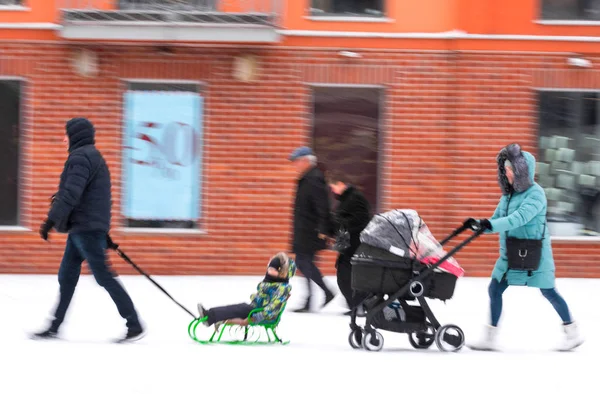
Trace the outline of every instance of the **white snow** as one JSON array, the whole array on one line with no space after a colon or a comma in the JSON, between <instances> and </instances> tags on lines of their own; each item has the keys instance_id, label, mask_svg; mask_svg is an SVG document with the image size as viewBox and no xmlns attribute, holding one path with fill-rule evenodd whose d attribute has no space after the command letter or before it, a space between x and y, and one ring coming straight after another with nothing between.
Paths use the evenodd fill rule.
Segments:
<instances>
[{"instance_id":1,"label":"white snow","mask_svg":"<svg viewBox=\"0 0 600 394\"><path fill-rule=\"evenodd\" d=\"M383 332L385 343L383 350L376 353L351 349L347 342L349 318L341 315L344 309L341 295L325 309L313 314L295 314L289 311L302 302L305 291L304 277L293 278L293 294L278 332L292 343L286 346L252 347L196 344L187 335L188 316L142 276L121 277L148 329L148 336L134 344L120 345L109 342L124 333L125 325L108 295L89 275L81 278L59 341L31 341L28 334L44 327L56 299L58 288L56 276L21 275L0 275L0 394L36 393L121 393L125 394L234 392L253 393L284 392L391 393L413 392L476 393L556 393L565 392L598 393L597 363L600 344L594 331L600 324L600 309L597 304L600 280L580 279L557 279L558 290L567 301L586 338L586 343L570 354L552 351L562 338L560 320L549 303L535 289L509 288L505 294L500 337L502 352L480 353L464 348L460 353L442 353L434 346L426 351L412 349L405 334ZM196 303L201 300L207 307L247 301L260 277L154 277L173 296L194 312ZM432 302L433 309L442 324L455 323L462 327L469 341L477 340L488 315L487 278L461 278L458 283L454 298L446 303ZM327 277L327 282L335 286L335 278ZM320 293L315 303L323 302Z\"/></svg>"}]
</instances>

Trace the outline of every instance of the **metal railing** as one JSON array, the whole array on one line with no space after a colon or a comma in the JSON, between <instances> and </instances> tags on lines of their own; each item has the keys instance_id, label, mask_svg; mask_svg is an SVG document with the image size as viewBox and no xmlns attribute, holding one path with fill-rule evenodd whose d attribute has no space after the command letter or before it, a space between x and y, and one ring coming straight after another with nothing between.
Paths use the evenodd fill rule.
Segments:
<instances>
[{"instance_id":1,"label":"metal railing","mask_svg":"<svg viewBox=\"0 0 600 394\"><path fill-rule=\"evenodd\" d=\"M62 13L63 23L100 22L148 22L242 24L278 25L279 17L285 0L57 0Z\"/></svg>"}]
</instances>

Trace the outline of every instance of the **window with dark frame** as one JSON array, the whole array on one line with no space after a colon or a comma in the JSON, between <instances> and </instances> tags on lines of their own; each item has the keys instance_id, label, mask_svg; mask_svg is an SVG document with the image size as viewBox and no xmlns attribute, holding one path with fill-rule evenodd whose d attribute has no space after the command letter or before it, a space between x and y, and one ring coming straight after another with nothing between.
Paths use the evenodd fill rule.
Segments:
<instances>
[{"instance_id":1,"label":"window with dark frame","mask_svg":"<svg viewBox=\"0 0 600 394\"><path fill-rule=\"evenodd\" d=\"M541 0L541 20L559 20L582 21L600 21L600 0Z\"/></svg>"},{"instance_id":2,"label":"window with dark frame","mask_svg":"<svg viewBox=\"0 0 600 394\"><path fill-rule=\"evenodd\" d=\"M22 6L24 2L23 0L0 0L0 6Z\"/></svg>"},{"instance_id":3,"label":"window with dark frame","mask_svg":"<svg viewBox=\"0 0 600 394\"><path fill-rule=\"evenodd\" d=\"M19 209L19 193L20 189L19 174L20 150L21 108L22 85L21 81L9 80L0 80L0 226L16 226L20 224Z\"/></svg>"},{"instance_id":4,"label":"window with dark frame","mask_svg":"<svg viewBox=\"0 0 600 394\"><path fill-rule=\"evenodd\" d=\"M378 151L381 116L380 102L383 92L382 88L342 87L313 87L313 146L319 162L328 173L342 174L352 184L362 191L375 212L378 206Z\"/></svg>"},{"instance_id":5,"label":"window with dark frame","mask_svg":"<svg viewBox=\"0 0 600 394\"><path fill-rule=\"evenodd\" d=\"M199 227L198 221L194 220L170 220L166 217L164 220L131 218L124 217L124 225L129 228L170 229L194 229ZM172 83L150 82L130 82L128 85L128 91L161 92L192 92L201 94L201 89L199 85L194 83ZM128 186L125 184L124 189ZM178 191L172 191L175 193Z\"/></svg>"},{"instance_id":6,"label":"window with dark frame","mask_svg":"<svg viewBox=\"0 0 600 394\"><path fill-rule=\"evenodd\" d=\"M384 17L384 0L311 0L311 16L329 16L352 17Z\"/></svg>"},{"instance_id":7,"label":"window with dark frame","mask_svg":"<svg viewBox=\"0 0 600 394\"><path fill-rule=\"evenodd\" d=\"M600 235L600 125L599 121L600 101L600 92L574 91L539 91L538 96L538 116L539 156L536 174L536 180L545 190L548 202L548 212L547 216L552 236L561 236Z\"/></svg>"}]
</instances>

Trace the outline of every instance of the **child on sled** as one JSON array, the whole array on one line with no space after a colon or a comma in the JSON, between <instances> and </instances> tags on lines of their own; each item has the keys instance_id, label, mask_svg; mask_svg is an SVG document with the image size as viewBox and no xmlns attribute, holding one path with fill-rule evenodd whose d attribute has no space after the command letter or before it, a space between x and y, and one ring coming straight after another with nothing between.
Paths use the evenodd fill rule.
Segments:
<instances>
[{"instance_id":1,"label":"child on sled","mask_svg":"<svg viewBox=\"0 0 600 394\"><path fill-rule=\"evenodd\" d=\"M250 323L271 323L276 321L282 308L286 303L291 291L291 286L288 280L295 275L296 269L295 262L284 253L281 252L271 258L268 265L265 277L257 286L257 292L251 295L250 299L250 303L243 303L205 309L202 304L198 303L199 319L206 318L203 324L209 326L226 322L246 326ZM263 310L248 316L251 311L259 308L263 308Z\"/></svg>"}]
</instances>

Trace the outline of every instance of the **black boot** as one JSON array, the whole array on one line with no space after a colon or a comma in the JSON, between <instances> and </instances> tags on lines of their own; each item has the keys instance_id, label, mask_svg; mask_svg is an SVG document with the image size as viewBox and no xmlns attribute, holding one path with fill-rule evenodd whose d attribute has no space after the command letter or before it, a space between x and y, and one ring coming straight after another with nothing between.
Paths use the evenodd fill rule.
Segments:
<instances>
[{"instance_id":1,"label":"black boot","mask_svg":"<svg viewBox=\"0 0 600 394\"><path fill-rule=\"evenodd\" d=\"M116 340L116 343L120 343L133 342L138 340L144 337L146 333L141 324L137 315L127 318L127 326L128 330L126 334L122 339Z\"/></svg>"},{"instance_id":2,"label":"black boot","mask_svg":"<svg viewBox=\"0 0 600 394\"><path fill-rule=\"evenodd\" d=\"M329 290L327 288L325 296L325 301L322 307L324 307L328 304L335 298L335 294Z\"/></svg>"},{"instance_id":3,"label":"black boot","mask_svg":"<svg viewBox=\"0 0 600 394\"><path fill-rule=\"evenodd\" d=\"M133 342L138 340L144 337L146 333L144 329L140 326L127 328L129 329L128 330L126 334L123 338L116 340L116 343L124 343Z\"/></svg>"},{"instance_id":4,"label":"black boot","mask_svg":"<svg viewBox=\"0 0 600 394\"><path fill-rule=\"evenodd\" d=\"M298 309L294 310L293 311L293 312L300 313L306 313L310 312L310 299L309 297L306 301L305 306L302 307Z\"/></svg>"},{"instance_id":5,"label":"black boot","mask_svg":"<svg viewBox=\"0 0 600 394\"><path fill-rule=\"evenodd\" d=\"M31 339L37 340L40 339L56 339L57 337L57 330L52 327L49 328L45 330L31 335Z\"/></svg>"}]
</instances>

